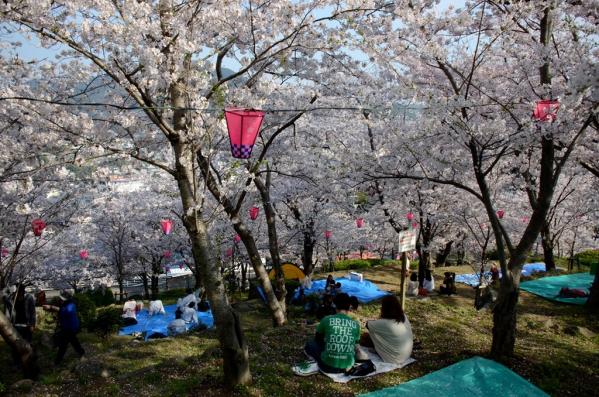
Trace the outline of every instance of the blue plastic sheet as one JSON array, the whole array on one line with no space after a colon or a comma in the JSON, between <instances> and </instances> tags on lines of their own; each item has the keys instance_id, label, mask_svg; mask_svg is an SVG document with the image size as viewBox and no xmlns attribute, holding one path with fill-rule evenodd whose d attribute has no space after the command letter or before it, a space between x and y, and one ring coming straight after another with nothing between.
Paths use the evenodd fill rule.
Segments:
<instances>
[{"instance_id":1,"label":"blue plastic sheet","mask_svg":"<svg viewBox=\"0 0 599 397\"><path fill-rule=\"evenodd\" d=\"M158 314L151 317L147 309L143 309L137 316L138 324L121 328L118 335L130 335L134 333L145 333L145 341L152 335L158 333L165 335L167 335L167 327L170 322L175 319L176 304L164 306L165 310L165 314ZM210 310L206 312L197 312L199 322L210 328L214 326L214 320ZM186 327L188 331L199 325L194 324L190 324Z\"/></svg>"},{"instance_id":2,"label":"blue plastic sheet","mask_svg":"<svg viewBox=\"0 0 599 397\"><path fill-rule=\"evenodd\" d=\"M356 297L360 303L367 303L381 298L391 293L379 289L375 284L367 280L361 281L356 281L343 277L335 280L341 284L340 291ZM310 289L304 289L305 296L316 294L325 294L326 279L313 281L312 285ZM299 288L294 292L293 299L299 299Z\"/></svg>"},{"instance_id":3,"label":"blue plastic sheet","mask_svg":"<svg viewBox=\"0 0 599 397\"><path fill-rule=\"evenodd\" d=\"M577 273L558 276L540 278L536 280L522 282L519 289L521 289L540 296L550 300L566 303L581 305L587 302L588 297L574 298L563 298L558 296L561 288L566 287L572 289L579 289L584 290L588 293L594 280L594 275L587 273Z\"/></svg>"},{"instance_id":4,"label":"blue plastic sheet","mask_svg":"<svg viewBox=\"0 0 599 397\"><path fill-rule=\"evenodd\" d=\"M478 357L473 357L411 381L395 386L360 395L364 397L437 397L441 396L454 397L525 397L549 397L546 393L506 367L494 361Z\"/></svg>"},{"instance_id":5,"label":"blue plastic sheet","mask_svg":"<svg viewBox=\"0 0 599 397\"><path fill-rule=\"evenodd\" d=\"M544 262L540 262L525 264L521 272L522 276L529 276L534 273L539 272L546 272L546 266ZM475 287L479 285L479 274L461 274L456 276L455 281L461 283L466 284L470 286ZM491 276L491 272L485 272L484 274L485 278L490 280ZM500 276L501 278L501 271Z\"/></svg>"}]
</instances>

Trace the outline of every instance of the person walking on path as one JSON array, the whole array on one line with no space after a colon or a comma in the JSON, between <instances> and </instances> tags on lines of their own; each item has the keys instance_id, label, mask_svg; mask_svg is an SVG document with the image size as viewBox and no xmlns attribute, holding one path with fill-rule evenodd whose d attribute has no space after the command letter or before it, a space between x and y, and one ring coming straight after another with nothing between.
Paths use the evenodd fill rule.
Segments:
<instances>
[{"instance_id":1,"label":"person walking on path","mask_svg":"<svg viewBox=\"0 0 599 397\"><path fill-rule=\"evenodd\" d=\"M58 312L58 320L57 329L55 335L58 350L55 362L56 365L61 364L69 344L71 344L81 358L86 354L77 337L80 327L80 322L78 318L76 305L73 299L73 293L69 290L61 290L59 295L62 302L60 307L48 305L43 306L44 310Z\"/></svg>"}]
</instances>

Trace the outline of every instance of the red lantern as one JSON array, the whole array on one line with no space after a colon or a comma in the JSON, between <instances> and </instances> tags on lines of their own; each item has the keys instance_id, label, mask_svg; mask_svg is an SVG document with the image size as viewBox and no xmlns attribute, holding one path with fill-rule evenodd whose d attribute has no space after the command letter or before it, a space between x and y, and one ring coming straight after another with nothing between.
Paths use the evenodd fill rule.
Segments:
<instances>
[{"instance_id":1,"label":"red lantern","mask_svg":"<svg viewBox=\"0 0 599 397\"><path fill-rule=\"evenodd\" d=\"M418 223L417 222L413 222L412 225L412 226L414 229L418 227Z\"/></svg>"},{"instance_id":2,"label":"red lantern","mask_svg":"<svg viewBox=\"0 0 599 397\"><path fill-rule=\"evenodd\" d=\"M163 253L163 257L167 259L171 257L172 256L172 252L169 250L165 250Z\"/></svg>"},{"instance_id":3,"label":"red lantern","mask_svg":"<svg viewBox=\"0 0 599 397\"><path fill-rule=\"evenodd\" d=\"M46 226L45 222L41 219L34 219L31 224L34 235L39 237L42 233Z\"/></svg>"},{"instance_id":4,"label":"red lantern","mask_svg":"<svg viewBox=\"0 0 599 397\"><path fill-rule=\"evenodd\" d=\"M252 220L256 220L259 214L259 208L254 206L255 207L251 207L249 210L250 219Z\"/></svg>"},{"instance_id":5,"label":"red lantern","mask_svg":"<svg viewBox=\"0 0 599 397\"><path fill-rule=\"evenodd\" d=\"M234 241L235 243L239 243L241 241L241 237L239 235L235 235L234 237Z\"/></svg>"},{"instance_id":6,"label":"red lantern","mask_svg":"<svg viewBox=\"0 0 599 397\"><path fill-rule=\"evenodd\" d=\"M499 209L496 213L499 219L503 219L505 212L506 211Z\"/></svg>"},{"instance_id":7,"label":"red lantern","mask_svg":"<svg viewBox=\"0 0 599 397\"><path fill-rule=\"evenodd\" d=\"M6 257L10 254L9 253L8 249L4 248L3 247L1 251L1 255L2 257Z\"/></svg>"},{"instance_id":8,"label":"red lantern","mask_svg":"<svg viewBox=\"0 0 599 397\"><path fill-rule=\"evenodd\" d=\"M250 158L253 147L261 126L264 116L264 112L258 110L250 109L229 108L225 110L225 117L227 125L231 148L232 157L243 159Z\"/></svg>"},{"instance_id":9,"label":"red lantern","mask_svg":"<svg viewBox=\"0 0 599 397\"><path fill-rule=\"evenodd\" d=\"M332 236L332 231L328 230L327 229L324 233L326 239L330 239Z\"/></svg>"},{"instance_id":10,"label":"red lantern","mask_svg":"<svg viewBox=\"0 0 599 397\"><path fill-rule=\"evenodd\" d=\"M362 228L364 225L364 219L362 218L357 218L356 220L356 224L357 228Z\"/></svg>"},{"instance_id":11,"label":"red lantern","mask_svg":"<svg viewBox=\"0 0 599 397\"><path fill-rule=\"evenodd\" d=\"M414 214L412 212L408 212L406 215L406 217L408 221L412 221L414 218Z\"/></svg>"},{"instance_id":12,"label":"red lantern","mask_svg":"<svg viewBox=\"0 0 599 397\"><path fill-rule=\"evenodd\" d=\"M89 255L89 253L88 251L84 249L79 252L80 259L84 260L88 259Z\"/></svg>"},{"instance_id":13,"label":"red lantern","mask_svg":"<svg viewBox=\"0 0 599 397\"><path fill-rule=\"evenodd\" d=\"M233 253L233 249L232 248L228 248L226 251L226 255L227 257L231 257Z\"/></svg>"},{"instance_id":14,"label":"red lantern","mask_svg":"<svg viewBox=\"0 0 599 397\"><path fill-rule=\"evenodd\" d=\"M556 120L557 116L557 112L560 106L559 101L557 100L541 100L536 102L535 108L533 112L533 117L536 121L545 122L552 122Z\"/></svg>"},{"instance_id":15,"label":"red lantern","mask_svg":"<svg viewBox=\"0 0 599 397\"><path fill-rule=\"evenodd\" d=\"M165 235L169 235L171 233L173 225L174 224L172 220L168 219L164 219L160 221L160 223L162 231Z\"/></svg>"}]
</instances>

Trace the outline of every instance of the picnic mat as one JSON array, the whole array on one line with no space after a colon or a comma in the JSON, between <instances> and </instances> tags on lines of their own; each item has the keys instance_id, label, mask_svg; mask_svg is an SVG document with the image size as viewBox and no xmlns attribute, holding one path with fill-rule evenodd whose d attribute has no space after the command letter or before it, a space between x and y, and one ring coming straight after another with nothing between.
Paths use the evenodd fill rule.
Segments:
<instances>
[{"instance_id":1,"label":"picnic mat","mask_svg":"<svg viewBox=\"0 0 599 397\"><path fill-rule=\"evenodd\" d=\"M546 266L544 262L538 262L534 263L524 264L521 274L524 276L529 276L534 273L539 272L546 272ZM456 276L455 281L474 287L478 287L480 274L460 274ZM490 279L492 273L488 272L484 273L485 278ZM501 271L500 276L501 278Z\"/></svg>"},{"instance_id":2,"label":"picnic mat","mask_svg":"<svg viewBox=\"0 0 599 397\"><path fill-rule=\"evenodd\" d=\"M337 383L346 383L354 379L357 379L369 377L388 372L397 369L402 368L416 361L415 359L410 357L404 362L400 364L390 363L384 362L374 349L361 347L363 350L368 353L369 359L372 361L376 368L376 371L371 373L364 376L349 376L342 373L326 373L321 371L321 373L327 376Z\"/></svg>"},{"instance_id":3,"label":"picnic mat","mask_svg":"<svg viewBox=\"0 0 599 397\"><path fill-rule=\"evenodd\" d=\"M520 284L520 289L524 290L550 300L566 303L581 305L585 303L588 298L567 298L557 297L561 288L566 287L572 289L581 289L589 292L591 286L595 276L588 273L576 273L574 274L570 274L558 276L545 277L530 281L525 281Z\"/></svg>"},{"instance_id":4,"label":"picnic mat","mask_svg":"<svg viewBox=\"0 0 599 397\"><path fill-rule=\"evenodd\" d=\"M411 397L437 397L441 396L454 397L515 397L519 396L536 397L547 397L547 394L506 367L493 361L479 357L473 357L411 381L395 386L360 395L366 397L390 397L394 396Z\"/></svg>"},{"instance_id":5,"label":"picnic mat","mask_svg":"<svg viewBox=\"0 0 599 397\"><path fill-rule=\"evenodd\" d=\"M381 298L386 295L390 294L389 292L383 291L378 288L377 285L367 280L361 281L356 281L344 277L334 280L342 285L340 291L348 294L348 295L356 297L360 303L367 303ZM304 290L305 297L312 294L324 294L326 283L326 279L313 281L311 288ZM299 288L294 291L293 299L299 299Z\"/></svg>"},{"instance_id":6,"label":"picnic mat","mask_svg":"<svg viewBox=\"0 0 599 397\"><path fill-rule=\"evenodd\" d=\"M164 306L165 314L158 314L151 317L147 309L143 309L137 316L138 324L121 328L118 335L130 335L134 333L144 333L145 340L155 333L160 333L167 336L167 327L170 322L175 319L176 304ZM214 320L210 310L206 312L197 312L199 322L210 328L214 326ZM191 329L196 327L197 325L188 324L187 327L188 332Z\"/></svg>"}]
</instances>

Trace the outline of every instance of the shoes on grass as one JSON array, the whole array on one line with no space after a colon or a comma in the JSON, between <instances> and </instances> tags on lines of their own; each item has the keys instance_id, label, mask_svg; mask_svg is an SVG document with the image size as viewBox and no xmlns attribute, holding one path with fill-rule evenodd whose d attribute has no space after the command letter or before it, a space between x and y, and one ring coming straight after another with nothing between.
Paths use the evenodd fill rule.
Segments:
<instances>
[{"instance_id":1,"label":"shoes on grass","mask_svg":"<svg viewBox=\"0 0 599 397\"><path fill-rule=\"evenodd\" d=\"M292 371L297 375L300 376L309 376L315 374L319 372L319 368L317 362L313 361L303 361L296 364L292 367Z\"/></svg>"}]
</instances>

